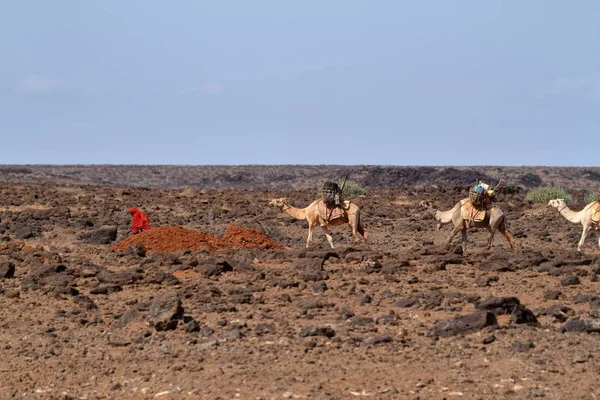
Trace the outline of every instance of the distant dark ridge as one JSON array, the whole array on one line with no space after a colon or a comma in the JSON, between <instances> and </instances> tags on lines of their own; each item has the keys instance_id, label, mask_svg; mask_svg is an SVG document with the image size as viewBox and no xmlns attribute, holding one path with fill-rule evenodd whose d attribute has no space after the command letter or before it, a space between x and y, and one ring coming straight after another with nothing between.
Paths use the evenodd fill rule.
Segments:
<instances>
[{"instance_id":1,"label":"distant dark ridge","mask_svg":"<svg viewBox=\"0 0 600 400\"><path fill-rule=\"evenodd\" d=\"M447 187L471 185L478 179L495 184L502 178L502 185L527 189L547 185L577 190L589 188L596 189L600 184L600 167L535 167L531 166L515 167L489 166L387 166L365 165L348 166L344 165L206 165L197 166L180 165L0 165L0 181L18 183L36 183L82 185L113 185L158 188L205 188L278 190L316 188L325 180L342 178L347 175L351 179L366 187L397 187L401 186L422 187L430 186Z\"/></svg>"}]
</instances>

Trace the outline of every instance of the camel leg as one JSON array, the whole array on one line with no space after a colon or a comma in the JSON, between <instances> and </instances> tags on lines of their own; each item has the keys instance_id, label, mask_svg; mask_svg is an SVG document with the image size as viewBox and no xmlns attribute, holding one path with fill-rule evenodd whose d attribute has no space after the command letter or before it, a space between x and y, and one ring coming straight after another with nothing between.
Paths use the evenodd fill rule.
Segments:
<instances>
[{"instance_id":1,"label":"camel leg","mask_svg":"<svg viewBox=\"0 0 600 400\"><path fill-rule=\"evenodd\" d=\"M467 228L465 227L464 226L461 232L463 254L466 254L467 244Z\"/></svg>"},{"instance_id":2,"label":"camel leg","mask_svg":"<svg viewBox=\"0 0 600 400\"><path fill-rule=\"evenodd\" d=\"M326 227L328 226L321 226L322 229L325 233L327 240L331 247L332 248L334 248L333 241L332 242L332 237L328 228Z\"/></svg>"},{"instance_id":3,"label":"camel leg","mask_svg":"<svg viewBox=\"0 0 600 400\"><path fill-rule=\"evenodd\" d=\"M499 229L499 231L505 236L510 246L513 253L515 252L515 242L513 237L511 233L507 227L504 221L500 224Z\"/></svg>"},{"instance_id":4,"label":"camel leg","mask_svg":"<svg viewBox=\"0 0 600 400\"><path fill-rule=\"evenodd\" d=\"M314 228L314 225L309 224L308 230L308 234L306 244L307 249L312 241L313 232Z\"/></svg>"},{"instance_id":5,"label":"camel leg","mask_svg":"<svg viewBox=\"0 0 600 400\"><path fill-rule=\"evenodd\" d=\"M357 246L359 241L357 228L356 225L357 224L349 223L349 225L351 229L353 238L353 242L354 246Z\"/></svg>"},{"instance_id":6,"label":"camel leg","mask_svg":"<svg viewBox=\"0 0 600 400\"><path fill-rule=\"evenodd\" d=\"M461 225L454 227L450 235L447 240L446 248L448 249L450 248L453 237L460 231L463 229L463 226Z\"/></svg>"},{"instance_id":7,"label":"camel leg","mask_svg":"<svg viewBox=\"0 0 600 400\"><path fill-rule=\"evenodd\" d=\"M581 247L582 247L588 234L591 229L592 228L588 225L589 226L584 226L582 233L582 235L577 247L577 251L581 251Z\"/></svg>"},{"instance_id":8,"label":"camel leg","mask_svg":"<svg viewBox=\"0 0 600 400\"><path fill-rule=\"evenodd\" d=\"M492 246L495 233L492 229L488 228L488 231L489 233L487 247L486 245L485 251L489 251L490 250Z\"/></svg>"}]
</instances>

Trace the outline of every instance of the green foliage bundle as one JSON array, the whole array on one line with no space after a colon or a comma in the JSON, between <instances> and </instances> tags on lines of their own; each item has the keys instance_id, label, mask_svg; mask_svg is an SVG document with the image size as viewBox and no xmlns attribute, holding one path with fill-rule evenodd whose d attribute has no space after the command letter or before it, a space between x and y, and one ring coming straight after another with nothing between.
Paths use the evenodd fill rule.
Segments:
<instances>
[{"instance_id":1,"label":"green foliage bundle","mask_svg":"<svg viewBox=\"0 0 600 400\"><path fill-rule=\"evenodd\" d=\"M588 203L599 200L598 199L598 192L590 189L584 198L584 200L587 204Z\"/></svg>"},{"instance_id":2,"label":"green foliage bundle","mask_svg":"<svg viewBox=\"0 0 600 400\"><path fill-rule=\"evenodd\" d=\"M358 196L365 194L365 190L358 182L351 180L346 180L342 195L346 198ZM321 197L322 190L322 186L317 188L317 195ZM335 181L342 188L343 179Z\"/></svg>"},{"instance_id":3,"label":"green foliage bundle","mask_svg":"<svg viewBox=\"0 0 600 400\"><path fill-rule=\"evenodd\" d=\"M565 189L557 187L540 187L529 191L525 197L525 201L531 201L535 203L545 203L553 199L564 199L565 202L568 203L572 201L572 197L567 193Z\"/></svg>"}]
</instances>

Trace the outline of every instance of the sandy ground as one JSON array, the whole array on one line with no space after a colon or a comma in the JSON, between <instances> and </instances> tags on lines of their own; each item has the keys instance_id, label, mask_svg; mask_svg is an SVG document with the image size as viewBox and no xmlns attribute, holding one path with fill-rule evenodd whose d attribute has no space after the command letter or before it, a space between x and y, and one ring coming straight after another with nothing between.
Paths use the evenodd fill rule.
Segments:
<instances>
[{"instance_id":1,"label":"sandy ground","mask_svg":"<svg viewBox=\"0 0 600 400\"><path fill-rule=\"evenodd\" d=\"M334 249L330 249L319 230L310 249L304 249L308 225L266 205L269 198L287 196L294 205L307 206L316 194L309 191L174 190L3 184L0 188L0 373L0 398L83 399L129 398L290 399L503 399L508 398L599 399L600 300L597 276L600 266L597 235L588 239L581 254L575 251L582 227L568 222L549 206L524 203L522 194L500 196L498 206L504 211L518 246L513 255L503 235L496 235L493 250L484 253L487 232L471 231L466 255L456 246L444 249L450 226L439 231L419 203L424 199L445 210L466 195L458 191L369 190L369 195L351 200L361 208L370 243L354 246L347 226L334 229ZM222 237L230 224L256 229L286 249L243 248L146 253L138 246L115 252L105 235L123 236L129 227L129 207L145 209L153 226L178 226Z\"/></svg>"}]
</instances>

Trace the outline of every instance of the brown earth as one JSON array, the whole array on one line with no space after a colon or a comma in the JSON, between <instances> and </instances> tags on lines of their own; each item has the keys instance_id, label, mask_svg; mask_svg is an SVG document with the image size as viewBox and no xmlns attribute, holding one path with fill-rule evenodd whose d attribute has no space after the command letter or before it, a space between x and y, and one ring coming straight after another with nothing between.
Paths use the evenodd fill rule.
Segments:
<instances>
[{"instance_id":1,"label":"brown earth","mask_svg":"<svg viewBox=\"0 0 600 400\"><path fill-rule=\"evenodd\" d=\"M226 229L225 234L221 237L197 231L175 226L156 227L138 234L128 237L113 246L115 250L125 251L130 245L143 245L147 253L162 252L172 252L180 250L190 250L195 251L205 249L212 251L217 251L225 249L240 248L283 249L284 246L271 240L266 236L254 229L245 227L229 225Z\"/></svg>"},{"instance_id":2,"label":"brown earth","mask_svg":"<svg viewBox=\"0 0 600 400\"><path fill-rule=\"evenodd\" d=\"M334 229L332 251L320 231L315 232L313 247L305 249L307 225L267 206L267 199L286 196L296 205L304 206L314 199L315 190L158 189L18 183L0 183L0 398L71 399L192 399L347 399L351 398L402 399L597 399L600 395L597 380L600 369L600 308L598 275L600 264L597 235L587 241L582 254L575 251L582 227L565 221L553 208L524 202L524 192L504 192L497 203L505 212L517 243L517 253L510 253L505 239L498 234L492 251L485 253L486 232L470 232L469 252L465 256L454 246L447 252L443 245L450 227L436 231L430 216L418 205L424 199L445 210L467 194L464 188L371 187L367 196L352 199L361 209L370 244L353 247L348 227ZM128 209L134 205L146 211L155 228L127 240L143 240L146 254L134 246L115 252L105 238L125 234L129 227ZM215 252L201 246L163 253L143 238L155 232L174 238L183 233L226 247ZM284 249L259 248L267 240L284 245Z\"/></svg>"}]
</instances>

